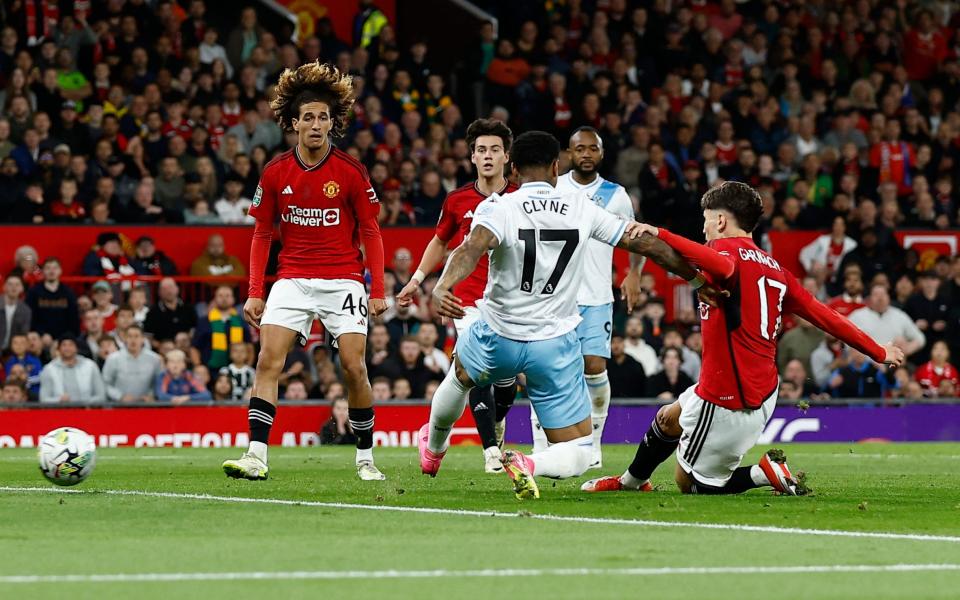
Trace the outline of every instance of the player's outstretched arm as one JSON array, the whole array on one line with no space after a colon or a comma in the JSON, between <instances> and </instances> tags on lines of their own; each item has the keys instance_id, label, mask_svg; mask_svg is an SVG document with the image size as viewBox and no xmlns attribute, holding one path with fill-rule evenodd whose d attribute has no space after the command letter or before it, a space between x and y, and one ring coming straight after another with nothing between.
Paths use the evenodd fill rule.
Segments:
<instances>
[{"instance_id":1,"label":"player's outstretched arm","mask_svg":"<svg viewBox=\"0 0 960 600\"><path fill-rule=\"evenodd\" d=\"M466 278L475 268L481 256L490 249L496 248L499 243L498 239L491 230L479 224L475 224L471 234L454 251L450 256L439 280L433 291L433 297L439 313L443 316L451 318L461 318L465 315L460 299L452 294L451 289Z\"/></svg>"},{"instance_id":2,"label":"player's outstretched arm","mask_svg":"<svg viewBox=\"0 0 960 600\"><path fill-rule=\"evenodd\" d=\"M447 243L435 235L428 244L425 249L416 271L411 277L410 281L406 284L396 298L398 305L403 306L408 306L413 303L413 299L419 292L419 288L427 274L432 272L437 265L441 262L446 249Z\"/></svg>"},{"instance_id":3,"label":"player's outstretched arm","mask_svg":"<svg viewBox=\"0 0 960 600\"><path fill-rule=\"evenodd\" d=\"M845 317L820 302L809 293L792 274L787 273L787 292L784 301L784 311L794 313L806 319L823 331L833 336L868 356L877 363L883 363L898 367L905 361L904 351L892 344L881 346Z\"/></svg>"}]
</instances>

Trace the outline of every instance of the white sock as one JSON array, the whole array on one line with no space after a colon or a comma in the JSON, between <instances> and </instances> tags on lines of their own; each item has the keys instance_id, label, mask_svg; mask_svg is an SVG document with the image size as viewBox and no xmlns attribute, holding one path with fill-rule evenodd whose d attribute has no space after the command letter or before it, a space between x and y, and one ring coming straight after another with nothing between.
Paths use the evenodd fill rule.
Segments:
<instances>
[{"instance_id":1,"label":"white sock","mask_svg":"<svg viewBox=\"0 0 960 600\"><path fill-rule=\"evenodd\" d=\"M750 474L753 481L756 485L763 486L770 485L770 481L764 473L762 469L759 465L753 465L750 470Z\"/></svg>"},{"instance_id":2,"label":"white sock","mask_svg":"<svg viewBox=\"0 0 960 600\"><path fill-rule=\"evenodd\" d=\"M267 463L268 445L262 442L252 441L249 444L248 452L256 457L266 464Z\"/></svg>"},{"instance_id":3,"label":"white sock","mask_svg":"<svg viewBox=\"0 0 960 600\"><path fill-rule=\"evenodd\" d=\"M361 449L357 448L356 451L356 464L359 464L364 461L373 462L373 452L372 448L365 449Z\"/></svg>"},{"instance_id":4,"label":"white sock","mask_svg":"<svg viewBox=\"0 0 960 600\"><path fill-rule=\"evenodd\" d=\"M430 424L428 447L432 452L439 453L445 451L448 445L449 435L453 425L462 414L467 403L467 396L470 390L460 382L455 373L456 368L451 368L435 392L431 403Z\"/></svg>"},{"instance_id":5,"label":"white sock","mask_svg":"<svg viewBox=\"0 0 960 600\"><path fill-rule=\"evenodd\" d=\"M533 446L532 453L537 453L545 451L549 447L549 443L533 407L531 402L530 413L530 417L533 440Z\"/></svg>"},{"instance_id":6,"label":"white sock","mask_svg":"<svg viewBox=\"0 0 960 600\"><path fill-rule=\"evenodd\" d=\"M601 373L584 375L591 401L591 417L593 429L593 440L595 453L599 455L601 450L601 443L603 431L608 414L611 392L607 371Z\"/></svg>"},{"instance_id":7,"label":"white sock","mask_svg":"<svg viewBox=\"0 0 960 600\"><path fill-rule=\"evenodd\" d=\"M589 467L593 460L593 449L592 436L586 436L570 441L552 444L542 452L533 454L529 457L535 464L535 475L540 476L561 479L582 475Z\"/></svg>"},{"instance_id":8,"label":"white sock","mask_svg":"<svg viewBox=\"0 0 960 600\"><path fill-rule=\"evenodd\" d=\"M621 486L625 488L637 490L647 481L643 480L640 480L635 477L627 469L621 477L620 476Z\"/></svg>"}]
</instances>

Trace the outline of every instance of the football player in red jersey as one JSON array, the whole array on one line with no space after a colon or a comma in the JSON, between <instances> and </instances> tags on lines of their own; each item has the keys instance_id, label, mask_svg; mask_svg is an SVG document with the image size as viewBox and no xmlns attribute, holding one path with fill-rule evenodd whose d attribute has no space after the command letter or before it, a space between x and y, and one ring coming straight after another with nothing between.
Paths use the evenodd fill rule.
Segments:
<instances>
[{"instance_id":1,"label":"football player in red jersey","mask_svg":"<svg viewBox=\"0 0 960 600\"><path fill-rule=\"evenodd\" d=\"M470 124L466 133L466 140L471 151L471 162L477 167L478 179L450 193L445 199L434 236L425 249L417 270L398 295L397 302L402 306L409 306L417 294L424 279L441 262L448 247L457 247L469 233L473 222L473 212L481 202L494 193L514 192L518 187L507 180L504 173L512 140L512 132L504 123L492 119L479 119ZM505 416L515 397L515 378L497 382L492 386L477 386L470 392L469 401L484 449L485 470L489 473L498 473L503 471L500 448L503 438ZM484 255L471 275L456 287L455 294L463 300L466 316L453 320L459 337L478 317L476 302L483 297L487 281L488 257ZM493 387L493 403L490 397Z\"/></svg>"},{"instance_id":2,"label":"football player in red jersey","mask_svg":"<svg viewBox=\"0 0 960 600\"><path fill-rule=\"evenodd\" d=\"M334 67L316 62L285 70L280 77L272 107L282 128L297 132L297 145L265 165L249 214L256 218L251 251L248 299L244 307L245 320L260 330L261 347L248 413L250 432L250 448L240 459L223 462L223 469L230 477L254 479L267 479L267 442L276 411L279 377L287 354L295 341L307 339L313 319L318 318L336 341L347 387L350 423L357 438L356 467L361 480L381 480L385 477L374 465L372 451L374 416L371 390L364 361L368 319L385 311L383 246L378 224L379 202L364 166L331 144L330 137L344 134L353 94L352 79ZM278 279L264 302L264 277L274 225L278 221L283 247L279 256ZM364 285L363 244L372 280L369 305Z\"/></svg>"},{"instance_id":3,"label":"football player in red jersey","mask_svg":"<svg viewBox=\"0 0 960 600\"><path fill-rule=\"evenodd\" d=\"M704 350L700 382L685 391L676 402L661 408L639 446L634 461L623 475L592 480L581 486L584 491L650 490L649 476L675 450L677 454L676 482L683 493L732 494L763 486L773 486L779 493L795 495L807 492L805 485L791 474L781 451L770 450L757 465L740 467L741 459L757 441L776 406L779 382L775 359L782 314L792 312L879 362L898 367L904 360L904 351L890 343L882 347L842 316L815 299L792 274L781 267L778 262L754 244L751 234L762 214L762 202L756 191L744 183L728 182L709 190L700 201L704 210L706 245L695 243L663 229L645 225L645 235L656 235L692 264L699 266L713 282L731 294L716 310L702 303L700 309Z\"/></svg>"}]
</instances>

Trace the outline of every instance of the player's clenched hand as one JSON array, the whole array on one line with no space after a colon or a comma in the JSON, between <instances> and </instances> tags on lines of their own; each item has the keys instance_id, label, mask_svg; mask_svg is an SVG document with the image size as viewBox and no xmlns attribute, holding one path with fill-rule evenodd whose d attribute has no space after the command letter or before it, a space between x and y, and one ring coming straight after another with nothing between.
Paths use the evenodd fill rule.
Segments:
<instances>
[{"instance_id":1,"label":"player's clenched hand","mask_svg":"<svg viewBox=\"0 0 960 600\"><path fill-rule=\"evenodd\" d=\"M403 307L410 306L412 303L414 298L419 294L420 288L419 283L414 279L412 278L403 288L399 294L397 294L396 299L397 305Z\"/></svg>"},{"instance_id":2,"label":"player's clenched hand","mask_svg":"<svg viewBox=\"0 0 960 600\"><path fill-rule=\"evenodd\" d=\"M884 363L892 366L895 368L901 366L905 360L905 355L902 349L892 343L884 344L885 354Z\"/></svg>"},{"instance_id":3,"label":"player's clenched hand","mask_svg":"<svg viewBox=\"0 0 960 600\"><path fill-rule=\"evenodd\" d=\"M723 299L730 296L729 291L721 289L709 283L705 283L702 287L697 290L699 299L710 306L715 308L719 307L719 302Z\"/></svg>"},{"instance_id":4,"label":"player's clenched hand","mask_svg":"<svg viewBox=\"0 0 960 600\"><path fill-rule=\"evenodd\" d=\"M627 234L629 239L636 239L640 237L645 233L648 233L654 237L658 237L659 232L658 228L648 224L633 221L628 223L627 227L625 229L625 234Z\"/></svg>"},{"instance_id":5,"label":"player's clenched hand","mask_svg":"<svg viewBox=\"0 0 960 600\"><path fill-rule=\"evenodd\" d=\"M438 313L442 316L455 319L463 318L465 314L461 303L461 299L457 297L449 290L443 289L438 284L433 291L433 299Z\"/></svg>"},{"instance_id":6,"label":"player's clenched hand","mask_svg":"<svg viewBox=\"0 0 960 600\"><path fill-rule=\"evenodd\" d=\"M372 316L378 316L384 313L387 309L387 304L385 299L379 298L371 298L369 301L369 305L370 311Z\"/></svg>"},{"instance_id":7,"label":"player's clenched hand","mask_svg":"<svg viewBox=\"0 0 960 600\"><path fill-rule=\"evenodd\" d=\"M250 297L245 302L243 310L245 321L252 326L256 328L260 328L260 322L264 312L265 304L264 299Z\"/></svg>"},{"instance_id":8,"label":"player's clenched hand","mask_svg":"<svg viewBox=\"0 0 960 600\"><path fill-rule=\"evenodd\" d=\"M632 313L634 307L640 305L643 292L640 283L640 277L636 270L632 267L620 285L621 293L621 298L627 301L627 313Z\"/></svg>"}]
</instances>

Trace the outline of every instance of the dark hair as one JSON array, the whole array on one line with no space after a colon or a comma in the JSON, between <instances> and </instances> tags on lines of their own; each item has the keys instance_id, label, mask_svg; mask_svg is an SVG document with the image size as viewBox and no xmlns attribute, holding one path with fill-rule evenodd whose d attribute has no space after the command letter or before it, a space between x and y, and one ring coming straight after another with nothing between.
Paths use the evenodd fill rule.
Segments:
<instances>
[{"instance_id":1,"label":"dark hair","mask_svg":"<svg viewBox=\"0 0 960 600\"><path fill-rule=\"evenodd\" d=\"M701 204L702 209L724 210L731 214L741 228L748 232L752 232L756 227L763 213L763 204L758 192L748 185L740 182L728 181L707 191L702 197Z\"/></svg>"},{"instance_id":2,"label":"dark hair","mask_svg":"<svg viewBox=\"0 0 960 600\"><path fill-rule=\"evenodd\" d=\"M511 160L518 171L533 167L548 167L559 159L560 146L556 139L550 134L542 131L529 131L518 136L513 145Z\"/></svg>"},{"instance_id":3,"label":"dark hair","mask_svg":"<svg viewBox=\"0 0 960 600\"><path fill-rule=\"evenodd\" d=\"M495 136L501 139L503 146L504 152L509 152L511 148L513 139L513 134L509 127L499 120L491 119L477 119L468 126L466 133L466 141L471 152L474 152L477 139L482 136Z\"/></svg>"},{"instance_id":4,"label":"dark hair","mask_svg":"<svg viewBox=\"0 0 960 600\"><path fill-rule=\"evenodd\" d=\"M286 131L292 131L292 121L299 118L299 111L303 104L318 101L328 104L333 123L330 133L335 137L341 137L346 131L349 112L353 103L353 88L351 76L341 72L333 65L322 63L318 60L295 68L283 70L275 89L276 96L270 105L274 112L281 128Z\"/></svg>"},{"instance_id":5,"label":"dark hair","mask_svg":"<svg viewBox=\"0 0 960 600\"><path fill-rule=\"evenodd\" d=\"M46 257L42 264L42 268L49 264L55 263L59 266L61 264L59 259L58 258L53 256Z\"/></svg>"}]
</instances>

